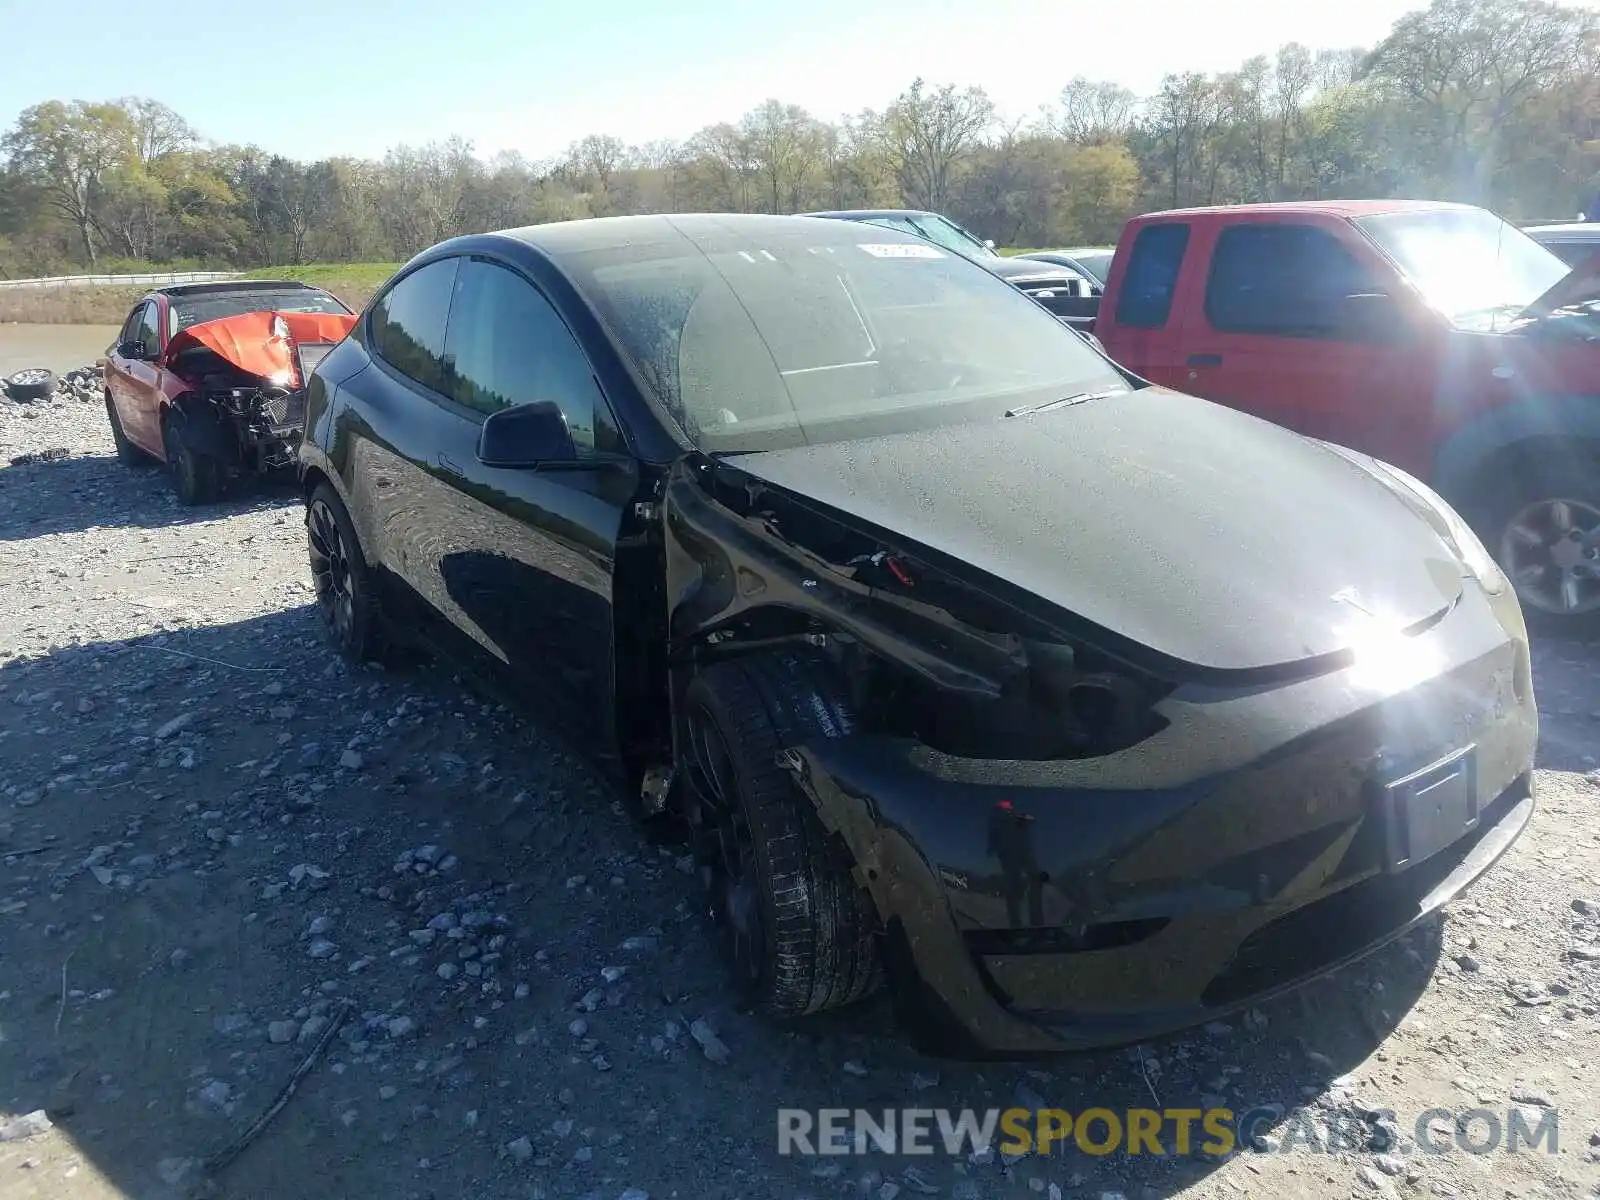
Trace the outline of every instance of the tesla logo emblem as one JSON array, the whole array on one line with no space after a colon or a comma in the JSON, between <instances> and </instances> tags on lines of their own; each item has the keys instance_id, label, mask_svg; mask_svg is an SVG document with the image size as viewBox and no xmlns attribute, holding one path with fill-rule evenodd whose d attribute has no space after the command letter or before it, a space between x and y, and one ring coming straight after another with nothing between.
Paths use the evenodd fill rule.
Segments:
<instances>
[{"instance_id":1,"label":"tesla logo emblem","mask_svg":"<svg viewBox=\"0 0 1600 1200\"><path fill-rule=\"evenodd\" d=\"M1334 602L1346 604L1360 612L1368 617L1373 617L1377 614L1361 602L1357 590L1353 587L1347 587L1335 593L1330 597Z\"/></svg>"}]
</instances>

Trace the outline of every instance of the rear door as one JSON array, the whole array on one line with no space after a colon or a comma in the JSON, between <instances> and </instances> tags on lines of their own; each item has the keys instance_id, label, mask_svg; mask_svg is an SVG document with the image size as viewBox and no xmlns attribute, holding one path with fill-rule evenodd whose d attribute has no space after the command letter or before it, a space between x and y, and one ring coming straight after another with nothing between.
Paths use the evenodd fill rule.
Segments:
<instances>
[{"instance_id":1,"label":"rear door","mask_svg":"<svg viewBox=\"0 0 1600 1200\"><path fill-rule=\"evenodd\" d=\"M453 627L441 618L444 600L436 576L426 567L436 556L436 548L471 512L457 508L458 493L441 478L440 458L451 460L471 437L471 419L449 400L444 348L447 324L460 258L444 258L424 265L395 280L373 304L363 337L373 364L347 384L362 419L350 422L343 433L349 440L342 466L350 511L369 561L380 568L388 586L388 601L404 627L449 650Z\"/></svg>"},{"instance_id":2,"label":"rear door","mask_svg":"<svg viewBox=\"0 0 1600 1200\"><path fill-rule=\"evenodd\" d=\"M1329 226L1288 218L1259 217L1217 226L1208 240L1202 295L1192 304L1184 335L1185 391L1249 412L1308 435L1347 445L1389 459L1409 460L1408 448L1430 422L1433 370L1427 345L1394 329L1378 336L1349 326L1346 296L1390 292L1400 304L1406 301L1391 270L1358 237L1342 238Z\"/></svg>"},{"instance_id":3,"label":"rear door","mask_svg":"<svg viewBox=\"0 0 1600 1200\"><path fill-rule=\"evenodd\" d=\"M1179 292L1193 235L1190 222L1162 219L1139 225L1125 254L1117 255L1093 329L1112 359L1142 377L1169 387L1184 389L1186 370L1179 358L1183 311Z\"/></svg>"}]
</instances>

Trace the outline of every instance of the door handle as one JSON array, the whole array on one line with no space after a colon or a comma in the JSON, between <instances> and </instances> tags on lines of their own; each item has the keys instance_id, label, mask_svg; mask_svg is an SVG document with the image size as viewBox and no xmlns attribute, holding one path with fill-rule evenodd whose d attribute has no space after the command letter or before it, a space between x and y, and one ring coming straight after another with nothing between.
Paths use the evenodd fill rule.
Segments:
<instances>
[{"instance_id":1,"label":"door handle","mask_svg":"<svg viewBox=\"0 0 1600 1200\"><path fill-rule=\"evenodd\" d=\"M445 472L454 476L460 477L464 474L461 469L447 454L440 452L436 457L436 465Z\"/></svg>"},{"instance_id":2,"label":"door handle","mask_svg":"<svg viewBox=\"0 0 1600 1200\"><path fill-rule=\"evenodd\" d=\"M1185 364L1192 367L1201 366L1220 366L1222 362L1222 355L1201 353L1189 355Z\"/></svg>"}]
</instances>

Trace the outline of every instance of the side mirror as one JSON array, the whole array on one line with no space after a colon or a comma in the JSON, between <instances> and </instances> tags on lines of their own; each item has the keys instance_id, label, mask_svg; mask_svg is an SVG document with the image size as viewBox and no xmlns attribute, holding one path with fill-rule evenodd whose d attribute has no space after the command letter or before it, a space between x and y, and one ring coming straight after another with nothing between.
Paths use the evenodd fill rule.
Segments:
<instances>
[{"instance_id":1,"label":"side mirror","mask_svg":"<svg viewBox=\"0 0 1600 1200\"><path fill-rule=\"evenodd\" d=\"M577 460L577 450L564 414L558 405L551 401L536 401L496 411L485 419L480 429L477 457L484 465L502 468L526 468L554 462L572 462Z\"/></svg>"},{"instance_id":2,"label":"side mirror","mask_svg":"<svg viewBox=\"0 0 1600 1200\"><path fill-rule=\"evenodd\" d=\"M144 360L148 357L142 342L135 340L126 340L119 343L116 348L116 354L122 358L134 360Z\"/></svg>"},{"instance_id":3,"label":"side mirror","mask_svg":"<svg viewBox=\"0 0 1600 1200\"><path fill-rule=\"evenodd\" d=\"M1409 327L1398 301L1390 293L1374 292L1353 294L1344 297L1340 303L1338 324L1342 332L1358 340L1380 342L1396 342L1405 340L1409 335Z\"/></svg>"}]
</instances>

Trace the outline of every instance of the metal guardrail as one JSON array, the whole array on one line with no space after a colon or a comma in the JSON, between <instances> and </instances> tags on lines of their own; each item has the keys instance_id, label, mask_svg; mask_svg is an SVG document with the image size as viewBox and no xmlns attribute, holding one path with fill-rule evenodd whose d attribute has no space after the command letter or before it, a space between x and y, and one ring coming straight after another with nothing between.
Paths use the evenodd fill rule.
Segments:
<instances>
[{"instance_id":1,"label":"metal guardrail","mask_svg":"<svg viewBox=\"0 0 1600 1200\"><path fill-rule=\"evenodd\" d=\"M128 274L90 274L24 279L0 279L0 289L41 288L96 286L161 286L178 283L215 281L239 278L243 272L221 272L189 271Z\"/></svg>"}]
</instances>

